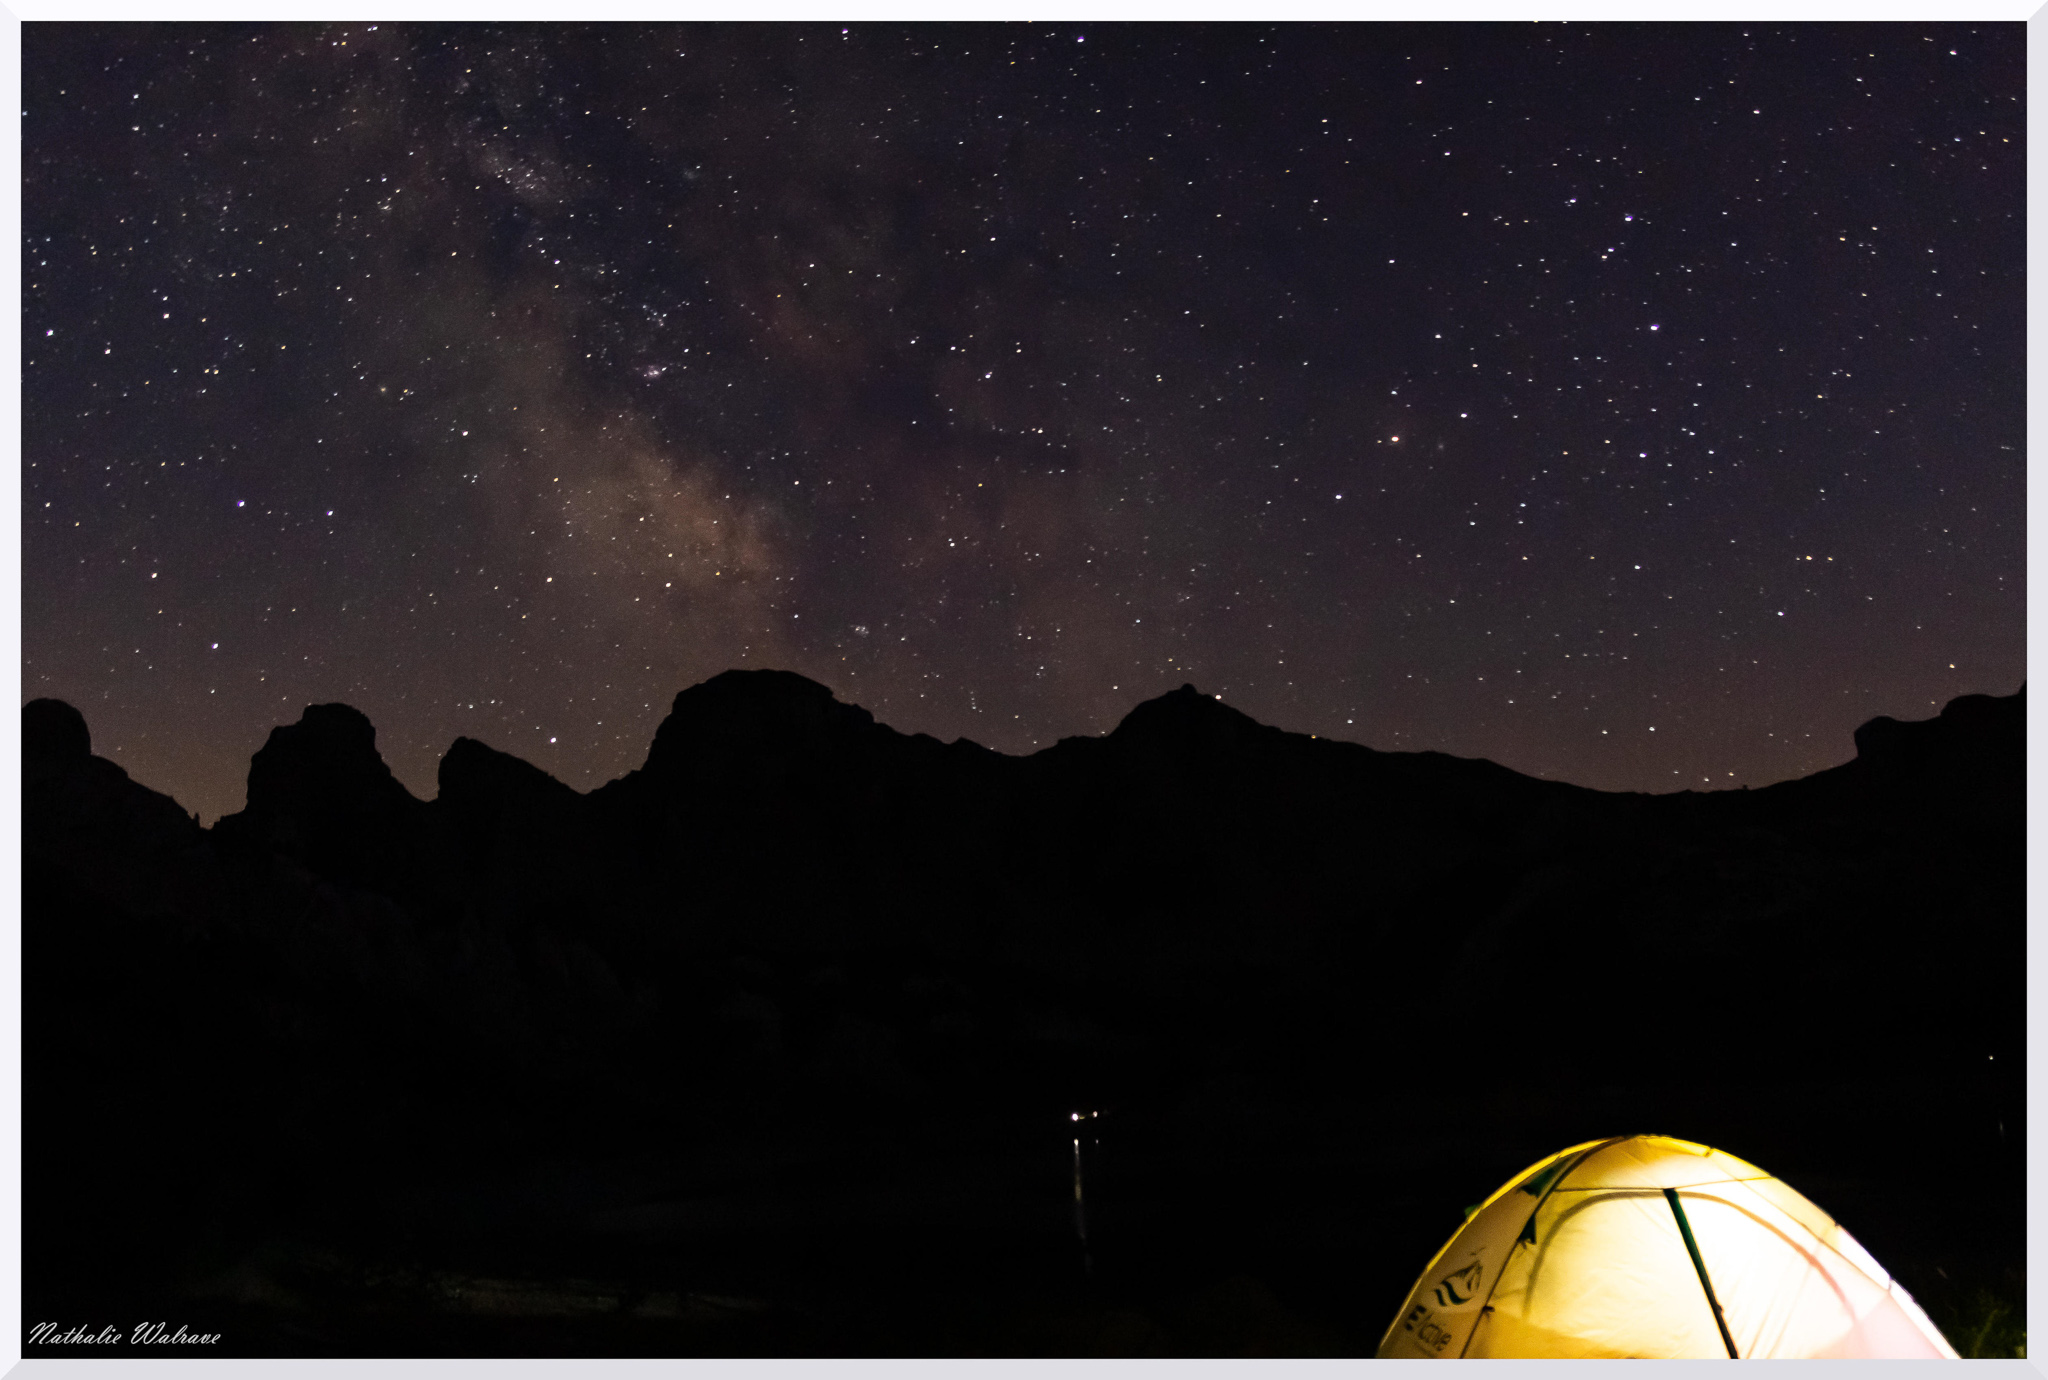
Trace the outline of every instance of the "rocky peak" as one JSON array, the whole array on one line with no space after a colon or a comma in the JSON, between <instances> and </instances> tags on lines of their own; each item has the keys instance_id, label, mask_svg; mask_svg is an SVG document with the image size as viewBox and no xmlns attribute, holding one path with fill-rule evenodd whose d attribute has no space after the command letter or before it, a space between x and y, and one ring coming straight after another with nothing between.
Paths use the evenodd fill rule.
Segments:
<instances>
[{"instance_id":1,"label":"rocky peak","mask_svg":"<svg viewBox=\"0 0 2048 1380\"><path fill-rule=\"evenodd\" d=\"M91 741L89 729L81 712L66 702L52 698L39 698L24 705L22 722L24 774L33 778L49 776L83 764L91 758Z\"/></svg>"},{"instance_id":2,"label":"rocky peak","mask_svg":"<svg viewBox=\"0 0 2048 1380\"><path fill-rule=\"evenodd\" d=\"M579 793L541 769L517 757L492 748L476 739L458 737L438 764L439 799L461 810L495 807L502 803L534 801L560 802L575 799Z\"/></svg>"},{"instance_id":3,"label":"rocky peak","mask_svg":"<svg viewBox=\"0 0 2048 1380\"><path fill-rule=\"evenodd\" d=\"M253 756L249 776L247 813L260 816L293 815L337 817L371 813L418 803L394 776L376 748L374 726L364 714L345 703L308 706L297 724L274 727L264 747Z\"/></svg>"},{"instance_id":4,"label":"rocky peak","mask_svg":"<svg viewBox=\"0 0 2048 1380\"><path fill-rule=\"evenodd\" d=\"M318 872L362 883L385 874L409 848L409 836L425 807L397 780L377 750L374 727L363 713L343 703L308 706L297 724L277 726L251 761L246 810L218 822L224 837L260 843L299 859Z\"/></svg>"},{"instance_id":5,"label":"rocky peak","mask_svg":"<svg viewBox=\"0 0 2048 1380\"><path fill-rule=\"evenodd\" d=\"M876 731L874 717L863 708L838 702L830 688L789 671L765 670L730 670L679 693L651 745L645 771L658 776L731 761L741 756L778 757L791 753L807 754L855 743Z\"/></svg>"},{"instance_id":6,"label":"rocky peak","mask_svg":"<svg viewBox=\"0 0 2048 1380\"><path fill-rule=\"evenodd\" d=\"M1181 749L1212 749L1240 745L1256 736L1277 732L1187 683L1178 689L1142 703L1129 712L1108 737L1109 742Z\"/></svg>"}]
</instances>

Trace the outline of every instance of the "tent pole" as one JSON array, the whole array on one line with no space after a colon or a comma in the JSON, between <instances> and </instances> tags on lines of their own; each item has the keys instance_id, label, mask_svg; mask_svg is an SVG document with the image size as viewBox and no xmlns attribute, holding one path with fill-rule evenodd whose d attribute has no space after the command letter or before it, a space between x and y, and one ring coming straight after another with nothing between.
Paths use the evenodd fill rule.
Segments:
<instances>
[{"instance_id":1,"label":"tent pole","mask_svg":"<svg viewBox=\"0 0 2048 1380\"><path fill-rule=\"evenodd\" d=\"M1736 1346L1733 1341L1688 1221L1680 1204L1677 1191L1671 1187L1662 1191L1670 1206L1714 1316L1729 1358L1740 1359Z\"/></svg>"}]
</instances>

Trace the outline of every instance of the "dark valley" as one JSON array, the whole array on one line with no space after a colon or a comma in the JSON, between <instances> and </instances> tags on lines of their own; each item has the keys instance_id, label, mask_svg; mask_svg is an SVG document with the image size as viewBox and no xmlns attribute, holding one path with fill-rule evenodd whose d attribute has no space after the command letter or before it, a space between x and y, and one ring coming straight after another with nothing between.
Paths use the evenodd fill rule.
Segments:
<instances>
[{"instance_id":1,"label":"dark valley","mask_svg":"<svg viewBox=\"0 0 2048 1380\"><path fill-rule=\"evenodd\" d=\"M1871 721L1844 766L1760 790L1657 796L1604 794L1442 754L1389 753L1272 729L1189 687L1137 706L1114 731L1018 758L895 731L796 674L735 670L679 693L641 768L586 795L479 741L457 739L426 802L395 780L362 713L329 703L274 731L249 768L247 808L208 827L92 751L84 717L54 699L25 706L23 881L24 1280L29 1321L180 1320L230 1354L1369 1355L1416 1274L1473 1203L1525 1164L1586 1138L1652 1130L1722 1146L1785 1179L1843 1222L1950 1332L2017 1326L2024 1254L2024 695L1961 697L1928 722Z\"/></svg>"}]
</instances>

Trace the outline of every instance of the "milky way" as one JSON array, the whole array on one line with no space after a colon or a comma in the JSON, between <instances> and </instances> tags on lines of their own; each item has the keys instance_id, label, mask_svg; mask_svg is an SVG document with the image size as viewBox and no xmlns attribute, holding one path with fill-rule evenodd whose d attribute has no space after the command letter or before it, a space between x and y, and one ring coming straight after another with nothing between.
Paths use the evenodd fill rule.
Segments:
<instances>
[{"instance_id":1,"label":"milky way","mask_svg":"<svg viewBox=\"0 0 2048 1380\"><path fill-rule=\"evenodd\" d=\"M1764 784L1844 761L1854 725L1879 713L1925 718L1953 694L2017 689L2023 658L2023 26L422 26L26 26L24 42L24 690L83 708L101 752L208 818L240 807L248 755L306 704L343 699L370 714L393 769L424 797L448 743L469 734L587 789L637 766L675 691L734 665L798 670L897 727L1019 752L1111 727L1132 704L1188 681L1268 723L1391 749L1437 749L1602 788L1659 791Z\"/></svg>"}]
</instances>

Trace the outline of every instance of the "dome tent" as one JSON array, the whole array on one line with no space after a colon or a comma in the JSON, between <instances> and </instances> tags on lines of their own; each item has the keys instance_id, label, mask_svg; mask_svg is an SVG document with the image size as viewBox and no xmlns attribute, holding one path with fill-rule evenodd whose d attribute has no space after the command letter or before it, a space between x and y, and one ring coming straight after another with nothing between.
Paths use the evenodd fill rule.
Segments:
<instances>
[{"instance_id":1,"label":"dome tent","mask_svg":"<svg viewBox=\"0 0 2048 1380\"><path fill-rule=\"evenodd\" d=\"M1956 1358L1956 1353L1908 1295L1847 1232L1791 1187L1740 1159L1695 1143L1661 1136L1636 1136L1584 1143L1547 1158L1512 1179L1480 1205L1425 1269L1379 1346L1379 1357Z\"/></svg>"}]
</instances>

